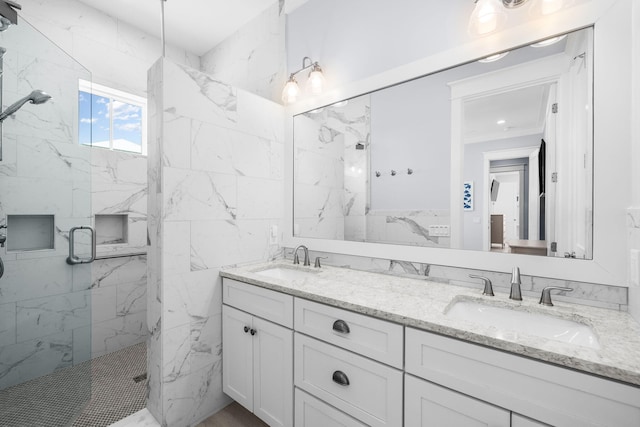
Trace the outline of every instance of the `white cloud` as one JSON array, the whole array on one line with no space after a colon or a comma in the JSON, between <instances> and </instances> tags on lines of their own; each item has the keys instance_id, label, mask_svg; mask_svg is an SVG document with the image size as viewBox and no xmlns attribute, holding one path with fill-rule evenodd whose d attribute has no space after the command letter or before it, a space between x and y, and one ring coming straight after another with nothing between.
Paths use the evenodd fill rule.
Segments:
<instances>
[{"instance_id":1,"label":"white cloud","mask_svg":"<svg viewBox=\"0 0 640 427\"><path fill-rule=\"evenodd\" d=\"M80 121L81 123L90 124L96 123L98 119L96 118L81 118Z\"/></svg>"},{"instance_id":2,"label":"white cloud","mask_svg":"<svg viewBox=\"0 0 640 427\"><path fill-rule=\"evenodd\" d=\"M116 129L129 132L138 132L141 130L141 126L140 122L134 122L130 123L121 124L113 125Z\"/></svg>"}]
</instances>

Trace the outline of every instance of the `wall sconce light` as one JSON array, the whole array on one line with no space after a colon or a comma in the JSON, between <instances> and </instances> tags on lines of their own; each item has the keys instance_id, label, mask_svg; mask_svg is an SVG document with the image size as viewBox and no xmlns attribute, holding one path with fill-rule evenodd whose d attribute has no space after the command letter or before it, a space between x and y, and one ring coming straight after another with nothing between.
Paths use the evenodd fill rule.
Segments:
<instances>
[{"instance_id":1,"label":"wall sconce light","mask_svg":"<svg viewBox=\"0 0 640 427\"><path fill-rule=\"evenodd\" d=\"M474 36L483 36L494 32L498 30L506 23L507 15L504 9L512 9L519 8L525 4L530 0L475 0L475 6L469 21L468 32ZM537 7L537 13L544 15L548 15L556 12L563 8L571 0L537 0L532 8Z\"/></svg>"},{"instance_id":2,"label":"wall sconce light","mask_svg":"<svg viewBox=\"0 0 640 427\"><path fill-rule=\"evenodd\" d=\"M470 17L468 30L470 34L474 35L481 36L494 32L503 26L506 21L507 15L499 0L476 0L474 9Z\"/></svg>"},{"instance_id":3,"label":"wall sconce light","mask_svg":"<svg viewBox=\"0 0 640 427\"><path fill-rule=\"evenodd\" d=\"M308 77L306 87L307 92L316 95L322 93L325 83L325 78L321 68L318 63L313 61L308 57L303 58L302 68L290 74L290 76L283 89L282 95L282 99L285 104L294 103L301 92L295 76L299 73L307 69L311 68Z\"/></svg>"}]
</instances>

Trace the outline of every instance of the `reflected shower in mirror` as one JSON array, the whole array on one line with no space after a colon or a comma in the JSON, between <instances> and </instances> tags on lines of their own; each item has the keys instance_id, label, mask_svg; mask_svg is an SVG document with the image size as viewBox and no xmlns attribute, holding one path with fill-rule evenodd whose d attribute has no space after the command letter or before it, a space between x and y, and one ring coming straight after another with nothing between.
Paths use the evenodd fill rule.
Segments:
<instances>
[{"instance_id":1,"label":"reflected shower in mirror","mask_svg":"<svg viewBox=\"0 0 640 427\"><path fill-rule=\"evenodd\" d=\"M593 178L592 87L593 82L592 51L593 28L587 28L557 38L556 43L536 43L469 63L294 116L294 235L300 237L527 254L592 259L592 182Z\"/></svg>"}]
</instances>

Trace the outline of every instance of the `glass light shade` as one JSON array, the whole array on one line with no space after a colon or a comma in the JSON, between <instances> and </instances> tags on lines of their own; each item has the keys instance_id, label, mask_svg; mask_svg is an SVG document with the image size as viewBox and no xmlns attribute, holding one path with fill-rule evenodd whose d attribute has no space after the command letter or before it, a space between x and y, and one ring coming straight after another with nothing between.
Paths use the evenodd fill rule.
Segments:
<instances>
[{"instance_id":1,"label":"glass light shade","mask_svg":"<svg viewBox=\"0 0 640 427\"><path fill-rule=\"evenodd\" d=\"M549 46L559 42L564 39L567 35L564 35L560 36L554 37L532 44L531 43L531 47L537 48Z\"/></svg>"},{"instance_id":2,"label":"glass light shade","mask_svg":"<svg viewBox=\"0 0 640 427\"><path fill-rule=\"evenodd\" d=\"M283 89L282 95L282 99L285 104L293 103L296 102L298 96L300 92L299 87L295 79L292 78L288 80Z\"/></svg>"},{"instance_id":3,"label":"glass light shade","mask_svg":"<svg viewBox=\"0 0 640 427\"><path fill-rule=\"evenodd\" d=\"M506 21L506 14L502 5L502 3L497 0L478 0L470 17L468 30L471 35L475 35L482 36L493 32L501 28Z\"/></svg>"},{"instance_id":4,"label":"glass light shade","mask_svg":"<svg viewBox=\"0 0 640 427\"><path fill-rule=\"evenodd\" d=\"M541 11L543 15L548 15L556 12L562 8L564 4L564 0L541 0Z\"/></svg>"},{"instance_id":5,"label":"glass light shade","mask_svg":"<svg viewBox=\"0 0 640 427\"><path fill-rule=\"evenodd\" d=\"M307 90L308 92L316 95L322 93L325 83L325 78L322 72L319 67L315 67L309 74L307 82Z\"/></svg>"},{"instance_id":6,"label":"glass light shade","mask_svg":"<svg viewBox=\"0 0 640 427\"><path fill-rule=\"evenodd\" d=\"M483 63L489 63L497 61L503 58L508 55L509 51L505 52L489 56L482 59L478 60L478 62Z\"/></svg>"}]
</instances>

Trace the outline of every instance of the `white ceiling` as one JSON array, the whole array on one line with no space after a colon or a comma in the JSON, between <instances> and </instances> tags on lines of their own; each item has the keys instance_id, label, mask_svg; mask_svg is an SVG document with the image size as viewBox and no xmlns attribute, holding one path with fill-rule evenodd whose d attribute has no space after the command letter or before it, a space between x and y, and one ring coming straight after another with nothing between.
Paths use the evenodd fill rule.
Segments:
<instances>
[{"instance_id":1,"label":"white ceiling","mask_svg":"<svg viewBox=\"0 0 640 427\"><path fill-rule=\"evenodd\" d=\"M538 134L543 132L548 104L549 90L549 84L543 84L488 96L465 102L464 109L464 116L465 128L464 132L465 142L478 142L515 136ZM498 124L499 119L506 122Z\"/></svg>"},{"instance_id":2,"label":"white ceiling","mask_svg":"<svg viewBox=\"0 0 640 427\"><path fill-rule=\"evenodd\" d=\"M165 13L165 37L168 44L182 48L198 55L204 54L279 0L168 0L164 3ZM159 38L161 26L161 0L77 0Z\"/></svg>"}]
</instances>

